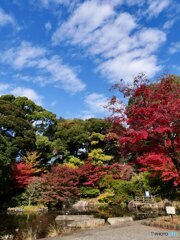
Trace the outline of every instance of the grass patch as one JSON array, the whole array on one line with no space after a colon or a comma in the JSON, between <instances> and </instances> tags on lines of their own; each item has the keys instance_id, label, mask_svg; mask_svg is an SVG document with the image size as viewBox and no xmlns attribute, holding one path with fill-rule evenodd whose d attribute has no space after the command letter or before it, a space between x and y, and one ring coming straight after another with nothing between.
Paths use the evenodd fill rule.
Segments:
<instances>
[{"instance_id":1,"label":"grass patch","mask_svg":"<svg viewBox=\"0 0 180 240\"><path fill-rule=\"evenodd\" d=\"M29 206L24 206L23 208L23 212L35 212L42 211L40 210L45 208L45 207L41 205L27 205Z\"/></svg>"}]
</instances>

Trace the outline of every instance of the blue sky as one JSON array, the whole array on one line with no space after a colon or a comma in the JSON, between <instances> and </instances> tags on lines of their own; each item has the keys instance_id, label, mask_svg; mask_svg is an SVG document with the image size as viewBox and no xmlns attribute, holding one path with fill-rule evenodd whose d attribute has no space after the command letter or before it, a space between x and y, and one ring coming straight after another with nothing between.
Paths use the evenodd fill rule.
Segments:
<instances>
[{"instance_id":1,"label":"blue sky","mask_svg":"<svg viewBox=\"0 0 180 240\"><path fill-rule=\"evenodd\" d=\"M179 60L180 42L180 27L179 23L180 7L177 0L91 0L87 1L73 0L0 0L0 95L9 93L19 96L26 96L47 109L57 114L58 117L73 118L105 117L107 113L103 106L107 104L107 100L112 94L109 90L112 84L123 78L126 83L131 83L134 76L143 71L151 80L165 73L180 74Z\"/></svg>"}]
</instances>

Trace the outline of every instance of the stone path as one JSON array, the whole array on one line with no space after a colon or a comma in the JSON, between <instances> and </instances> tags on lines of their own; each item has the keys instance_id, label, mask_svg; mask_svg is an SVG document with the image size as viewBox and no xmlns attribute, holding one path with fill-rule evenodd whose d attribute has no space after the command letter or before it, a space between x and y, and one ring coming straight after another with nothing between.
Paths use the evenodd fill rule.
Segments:
<instances>
[{"instance_id":1,"label":"stone path","mask_svg":"<svg viewBox=\"0 0 180 240\"><path fill-rule=\"evenodd\" d=\"M78 232L72 234L67 236L63 236L43 239L46 240L172 240L179 240L180 238L180 231L166 230L158 228L141 225L142 224L138 221L130 223L125 223L120 226L113 226L107 225L105 226Z\"/></svg>"}]
</instances>

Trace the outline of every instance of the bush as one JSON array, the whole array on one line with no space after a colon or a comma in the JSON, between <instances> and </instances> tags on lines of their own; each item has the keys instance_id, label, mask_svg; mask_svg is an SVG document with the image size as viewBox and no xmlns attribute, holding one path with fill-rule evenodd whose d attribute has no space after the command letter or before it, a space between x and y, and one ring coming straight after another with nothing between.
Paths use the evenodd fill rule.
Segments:
<instances>
[{"instance_id":1,"label":"bush","mask_svg":"<svg viewBox=\"0 0 180 240\"><path fill-rule=\"evenodd\" d=\"M114 191L115 194L113 202L117 204L122 203L126 203L133 199L133 196L131 190L130 192L131 186L131 181L121 180L115 180L112 187Z\"/></svg>"},{"instance_id":2,"label":"bush","mask_svg":"<svg viewBox=\"0 0 180 240\"><path fill-rule=\"evenodd\" d=\"M114 180L112 175L105 175L99 182L98 184L100 189L103 189L101 190L106 189L111 189L112 188L115 181L116 180Z\"/></svg>"},{"instance_id":3,"label":"bush","mask_svg":"<svg viewBox=\"0 0 180 240\"><path fill-rule=\"evenodd\" d=\"M107 190L107 191L101 194L100 195L98 198L98 202L105 204L109 204L113 203L115 194L114 194L113 190Z\"/></svg>"},{"instance_id":4,"label":"bush","mask_svg":"<svg viewBox=\"0 0 180 240\"><path fill-rule=\"evenodd\" d=\"M87 187L80 187L80 192L81 196L87 198L91 198L99 196L100 192L99 189L95 188Z\"/></svg>"},{"instance_id":5,"label":"bush","mask_svg":"<svg viewBox=\"0 0 180 240\"><path fill-rule=\"evenodd\" d=\"M152 194L152 195L157 194L160 189L160 188L155 180L155 179L150 178L150 174L148 172L144 172L134 176L132 178L130 181L117 179L118 180L114 180L113 175L105 175L99 182L99 187L100 189L105 191L104 195L102 195L102 198L105 198L105 200L102 200L107 202L109 201L106 201L106 192L114 192L114 196L112 202L110 203L117 204L122 203L126 203L133 199L136 196L140 196L144 195L146 189L147 190ZM107 196L108 198L108 193Z\"/></svg>"},{"instance_id":6,"label":"bush","mask_svg":"<svg viewBox=\"0 0 180 240\"><path fill-rule=\"evenodd\" d=\"M72 156L68 156L70 157L66 159L65 164L66 165L71 168L75 169L84 164L83 161L82 162L79 158Z\"/></svg>"}]
</instances>

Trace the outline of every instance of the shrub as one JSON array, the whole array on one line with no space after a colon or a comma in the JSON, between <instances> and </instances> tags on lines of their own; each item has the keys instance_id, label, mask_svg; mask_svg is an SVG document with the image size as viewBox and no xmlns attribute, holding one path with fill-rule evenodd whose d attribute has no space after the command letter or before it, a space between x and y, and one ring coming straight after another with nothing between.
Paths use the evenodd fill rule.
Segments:
<instances>
[{"instance_id":1,"label":"shrub","mask_svg":"<svg viewBox=\"0 0 180 240\"><path fill-rule=\"evenodd\" d=\"M109 175L106 175L100 180L98 184L101 190L102 188L102 190L105 189L111 189L113 186L114 181L115 181L112 175L108 174Z\"/></svg>"},{"instance_id":2,"label":"shrub","mask_svg":"<svg viewBox=\"0 0 180 240\"><path fill-rule=\"evenodd\" d=\"M113 203L115 194L113 191L114 190L107 190L107 191L101 194L100 195L98 198L98 200L100 203L109 204Z\"/></svg>"},{"instance_id":3,"label":"shrub","mask_svg":"<svg viewBox=\"0 0 180 240\"><path fill-rule=\"evenodd\" d=\"M99 189L95 188L87 187L80 187L80 193L82 197L89 198L97 197L100 193Z\"/></svg>"},{"instance_id":4,"label":"shrub","mask_svg":"<svg viewBox=\"0 0 180 240\"><path fill-rule=\"evenodd\" d=\"M68 156L70 157L66 159L66 161L65 165L67 165L67 166L72 168L75 169L80 166L84 164L83 161L82 162L79 158L72 156Z\"/></svg>"},{"instance_id":5,"label":"shrub","mask_svg":"<svg viewBox=\"0 0 180 240\"><path fill-rule=\"evenodd\" d=\"M114 191L115 195L114 196L114 203L120 204L119 203L125 202L125 203L130 201L133 198L132 193L130 190L131 188L131 183L132 185L131 181L119 180L115 180L112 187Z\"/></svg>"}]
</instances>

